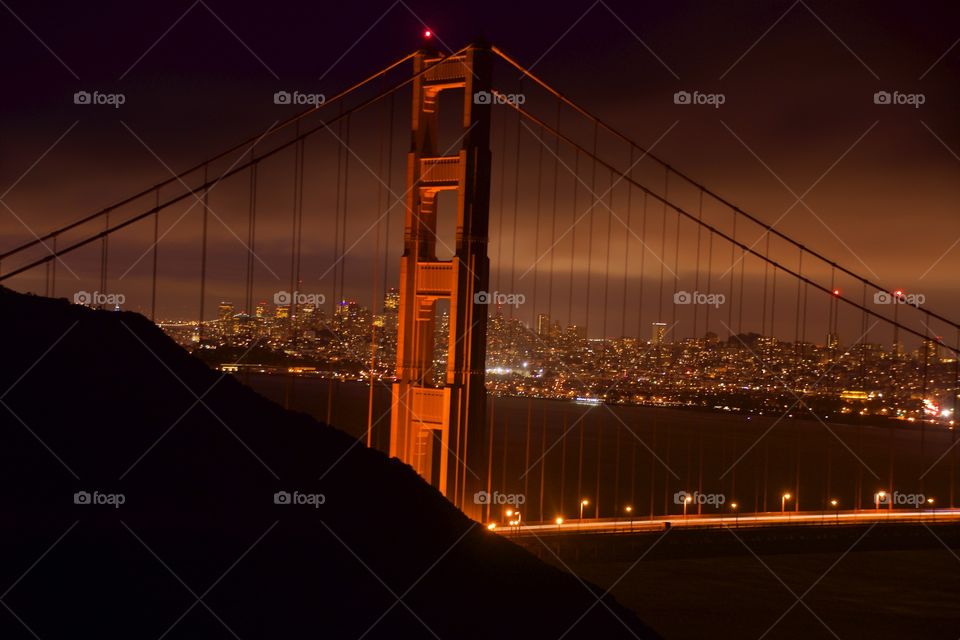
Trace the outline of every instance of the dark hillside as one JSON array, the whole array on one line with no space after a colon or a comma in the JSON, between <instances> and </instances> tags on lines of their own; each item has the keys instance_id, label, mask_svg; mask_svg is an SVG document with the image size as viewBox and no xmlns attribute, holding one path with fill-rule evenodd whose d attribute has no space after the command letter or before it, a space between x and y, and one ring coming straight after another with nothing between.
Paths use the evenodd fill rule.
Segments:
<instances>
[{"instance_id":1,"label":"dark hillside","mask_svg":"<svg viewBox=\"0 0 960 640\"><path fill-rule=\"evenodd\" d=\"M635 616L608 597L598 604L589 587L467 519L403 464L356 444L352 437L301 414L289 412L191 357L144 317L132 313L94 311L65 302L0 290L0 506L2 518L0 549L0 637L7 638L326 638L559 638L596 638L656 637ZM323 505L274 504L276 492L324 495ZM74 504L77 492L88 492L91 502L123 500L123 504Z\"/></svg>"}]
</instances>

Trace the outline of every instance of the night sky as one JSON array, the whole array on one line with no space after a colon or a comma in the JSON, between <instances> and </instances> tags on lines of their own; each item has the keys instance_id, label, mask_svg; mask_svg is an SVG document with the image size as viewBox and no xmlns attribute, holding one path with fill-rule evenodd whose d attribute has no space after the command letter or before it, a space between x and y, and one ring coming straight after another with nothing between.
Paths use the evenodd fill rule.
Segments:
<instances>
[{"instance_id":1,"label":"night sky","mask_svg":"<svg viewBox=\"0 0 960 640\"><path fill-rule=\"evenodd\" d=\"M422 45L424 24L436 33L432 45L456 50L479 36L499 46L568 96L654 151L667 162L806 245L882 285L924 293L930 307L960 317L955 284L960 262L960 218L956 211L960 146L958 70L960 66L960 11L953 2L713 2L453 3L428 2L336 3L122 2L40 3L6 0L0 4L0 35L6 83L0 123L0 195L0 249L8 249L43 233L99 209L196 162L293 114L297 108L272 103L276 90L331 94ZM331 192L338 142L328 135L308 153L304 247L304 285L330 291L318 278L330 264ZM241 303L246 255L236 236L246 238L245 177L213 198L224 221L211 236L208 316L219 298ZM258 298L289 280L290 163L261 171L264 195L276 190L275 205L265 205L258 223ZM506 164L507 186L499 186L497 153L503 143L495 132L490 256L499 287L532 264L531 242L543 251L547 233L534 239L535 188L522 188L518 202L523 218L515 244L524 247L511 270L513 235L498 227L500 189L509 195L514 164ZM165 316L188 317L195 306L199 209L195 209L161 244ZM119 241L111 249L112 289L130 291L128 308L143 310L147 262L140 262L121 283L115 280L150 245L145 231L127 248ZM367 296L381 256L369 236L347 257L346 295ZM357 161L348 244L377 216L377 184ZM65 259L81 281L60 270L57 295L98 286L99 246ZM370 168L378 170L379 129L385 109L351 134L351 143ZM622 279L625 232L620 230L613 271L621 274L610 296L632 297L638 280L658 277L651 256L641 279L633 255L627 287ZM402 194L407 98L398 99L393 188ZM81 90L124 94L123 106L75 105L72 94ZM676 91L724 94L722 107L674 104ZM521 165L535 172L540 146L530 133L522 129ZM877 91L924 96L921 106L874 104ZM392 213L389 279L395 278L402 207ZM503 65L494 77L505 91L531 90ZM25 277L8 283L16 289L42 291L42 279ZM570 220L572 186L561 187L557 205ZM575 271L603 274L606 265L577 259ZM558 292L552 312L564 322L567 303ZM528 320L546 304L542 298L520 315ZM716 262L718 275L729 265L729 247ZM543 294L548 261L537 272ZM642 322L655 320L655 304L647 309ZM620 333L620 312L607 333ZM694 270L683 252L684 278ZM515 134L516 121L507 116L509 137Z\"/></svg>"}]
</instances>

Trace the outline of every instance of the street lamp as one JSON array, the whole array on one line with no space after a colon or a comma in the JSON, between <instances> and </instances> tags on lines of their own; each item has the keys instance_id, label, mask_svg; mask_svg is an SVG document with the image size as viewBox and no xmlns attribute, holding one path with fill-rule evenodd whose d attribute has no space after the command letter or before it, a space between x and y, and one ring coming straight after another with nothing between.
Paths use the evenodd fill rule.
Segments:
<instances>
[{"instance_id":1,"label":"street lamp","mask_svg":"<svg viewBox=\"0 0 960 640\"><path fill-rule=\"evenodd\" d=\"M583 519L583 512L585 506L589 505L589 500L584 498L580 502L580 515L578 523L578 528L580 527Z\"/></svg>"},{"instance_id":2,"label":"street lamp","mask_svg":"<svg viewBox=\"0 0 960 640\"><path fill-rule=\"evenodd\" d=\"M632 533L632 526L633 518L632 513L633 511L632 506L627 506L626 505L625 510L629 517L630 524L629 525L629 529Z\"/></svg>"},{"instance_id":3,"label":"street lamp","mask_svg":"<svg viewBox=\"0 0 960 640\"><path fill-rule=\"evenodd\" d=\"M557 518L556 516L555 522L557 526L558 529L558 531L564 520L562 517L558 516Z\"/></svg>"},{"instance_id":4,"label":"street lamp","mask_svg":"<svg viewBox=\"0 0 960 640\"><path fill-rule=\"evenodd\" d=\"M836 521L837 525L839 522L839 511L838 507L839 503L837 499L831 499L830 502L831 506L835 509Z\"/></svg>"},{"instance_id":5,"label":"street lamp","mask_svg":"<svg viewBox=\"0 0 960 640\"><path fill-rule=\"evenodd\" d=\"M933 519L935 519L935 515L934 500L933 498L928 498L926 501L928 505L930 505L931 514Z\"/></svg>"},{"instance_id":6,"label":"street lamp","mask_svg":"<svg viewBox=\"0 0 960 640\"><path fill-rule=\"evenodd\" d=\"M786 501L791 499L791 496L792 497L790 493L784 493L781 497L781 514L785 513L785 503Z\"/></svg>"},{"instance_id":7,"label":"street lamp","mask_svg":"<svg viewBox=\"0 0 960 640\"><path fill-rule=\"evenodd\" d=\"M730 505L735 514L735 528L738 528L739 512L738 507L738 503L733 501Z\"/></svg>"},{"instance_id":8,"label":"street lamp","mask_svg":"<svg viewBox=\"0 0 960 640\"><path fill-rule=\"evenodd\" d=\"M684 498L683 505L683 513L684 521L686 520L687 512L687 507L692 501L692 497L688 495L687 494Z\"/></svg>"},{"instance_id":9,"label":"street lamp","mask_svg":"<svg viewBox=\"0 0 960 640\"><path fill-rule=\"evenodd\" d=\"M878 511L880 507L880 502L886 500L887 493L883 490L879 490L875 495L875 507Z\"/></svg>"}]
</instances>

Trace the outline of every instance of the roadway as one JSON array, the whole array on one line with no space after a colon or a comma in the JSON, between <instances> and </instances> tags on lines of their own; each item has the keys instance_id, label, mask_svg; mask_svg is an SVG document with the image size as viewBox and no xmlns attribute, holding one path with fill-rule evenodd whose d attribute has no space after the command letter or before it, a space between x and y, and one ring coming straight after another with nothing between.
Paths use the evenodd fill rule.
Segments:
<instances>
[{"instance_id":1,"label":"roadway","mask_svg":"<svg viewBox=\"0 0 960 640\"><path fill-rule=\"evenodd\" d=\"M929 523L960 522L960 509L867 509L858 511L770 512L753 514L683 515L660 516L652 518L620 519L602 519L564 520L558 525L556 521L523 523L519 526L511 526L505 523L497 523L493 530L505 536L529 535L619 533L661 531L668 527L700 529L729 527L734 528L747 528L806 525L813 526L834 526L848 524L875 523Z\"/></svg>"}]
</instances>

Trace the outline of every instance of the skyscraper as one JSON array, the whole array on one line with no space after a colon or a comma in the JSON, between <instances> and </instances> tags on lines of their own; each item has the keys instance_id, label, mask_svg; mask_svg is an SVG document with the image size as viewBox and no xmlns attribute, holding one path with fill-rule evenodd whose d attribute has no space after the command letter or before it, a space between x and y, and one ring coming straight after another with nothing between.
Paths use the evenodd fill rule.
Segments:
<instances>
[{"instance_id":1,"label":"skyscraper","mask_svg":"<svg viewBox=\"0 0 960 640\"><path fill-rule=\"evenodd\" d=\"M832 332L827 334L826 341L826 345L828 349L834 350L839 349L840 345L840 339L838 334Z\"/></svg>"},{"instance_id":2,"label":"skyscraper","mask_svg":"<svg viewBox=\"0 0 960 640\"><path fill-rule=\"evenodd\" d=\"M234 307L232 303L227 301L222 301L218 307L218 322L221 336L225 338L231 337L235 334L234 311Z\"/></svg>"},{"instance_id":3,"label":"skyscraper","mask_svg":"<svg viewBox=\"0 0 960 640\"><path fill-rule=\"evenodd\" d=\"M667 327L667 324L663 322L653 322L651 330L651 344L655 346L659 346L663 344Z\"/></svg>"},{"instance_id":4,"label":"skyscraper","mask_svg":"<svg viewBox=\"0 0 960 640\"><path fill-rule=\"evenodd\" d=\"M541 337L545 337L549 334L550 330L550 318L549 314L544 313L540 313L537 317L537 334Z\"/></svg>"}]
</instances>

